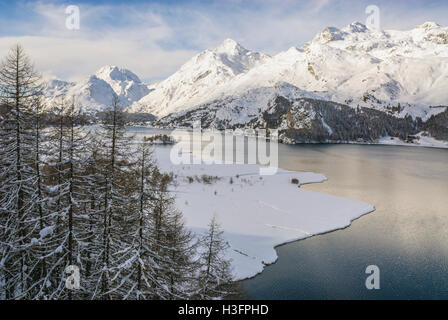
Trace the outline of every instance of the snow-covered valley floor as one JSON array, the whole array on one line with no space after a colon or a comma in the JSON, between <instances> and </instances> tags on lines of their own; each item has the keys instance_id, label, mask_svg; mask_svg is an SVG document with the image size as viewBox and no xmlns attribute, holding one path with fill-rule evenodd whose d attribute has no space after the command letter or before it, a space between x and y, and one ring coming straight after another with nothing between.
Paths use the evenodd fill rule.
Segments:
<instances>
[{"instance_id":1,"label":"snow-covered valley floor","mask_svg":"<svg viewBox=\"0 0 448 320\"><path fill-rule=\"evenodd\" d=\"M259 176L259 165L241 164L188 164L174 165L170 160L170 147L156 146L154 153L162 171L173 172L178 183L174 188L177 207L183 212L187 226L197 233L205 232L210 219L215 215L220 223L230 247L226 255L231 258L235 280L251 277L262 271L265 265L275 262L277 258L275 246L289 242L349 226L351 221L374 210L374 205L301 189L290 181L294 178L299 180L300 184L324 182L328 179L322 174L307 172L295 172L279 169L275 175ZM204 175L216 177L219 179L205 182L200 178Z\"/></svg>"}]
</instances>

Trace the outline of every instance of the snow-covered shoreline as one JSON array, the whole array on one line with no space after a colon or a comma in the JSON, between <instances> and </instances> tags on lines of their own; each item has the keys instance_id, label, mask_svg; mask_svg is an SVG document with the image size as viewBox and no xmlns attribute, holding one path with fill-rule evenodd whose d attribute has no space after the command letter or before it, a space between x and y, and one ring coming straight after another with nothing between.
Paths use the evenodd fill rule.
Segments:
<instances>
[{"instance_id":1,"label":"snow-covered shoreline","mask_svg":"<svg viewBox=\"0 0 448 320\"><path fill-rule=\"evenodd\" d=\"M419 138L417 142L411 143L406 142L396 137L386 136L382 137L376 142L345 141L305 142L296 142L288 143L284 140L281 144L290 145L297 145L302 144L306 145L323 144L348 144L361 145L398 146L417 147L440 148L444 149L448 148L448 141L438 140L432 137L423 135L423 131L415 135L415 136ZM181 130L185 132L190 132L193 130L189 127L183 127L169 128L161 126L137 125L129 125L128 128L139 128L159 130L164 133L169 135L174 130ZM218 129L210 129L204 128L202 132L211 132ZM238 133L234 133L235 135Z\"/></svg>"},{"instance_id":2,"label":"snow-covered shoreline","mask_svg":"<svg viewBox=\"0 0 448 320\"><path fill-rule=\"evenodd\" d=\"M428 137L424 140L418 143L409 143L395 137L383 137L377 141L379 142L371 142L373 143L365 142L350 141L346 142L333 142L335 141L327 142L317 142L295 143L284 143L290 145L319 145L323 144L342 145L346 144L351 145L356 145L393 146L416 147L429 148L433 148L448 149L448 141L444 141L433 139L435 138Z\"/></svg>"},{"instance_id":3,"label":"snow-covered shoreline","mask_svg":"<svg viewBox=\"0 0 448 320\"><path fill-rule=\"evenodd\" d=\"M227 256L231 258L235 280L240 280L252 277L261 272L266 265L273 263L278 259L275 247L290 242L347 227L354 220L375 210L373 205L298 188L297 184L291 183L291 179L296 178L302 184L323 182L328 179L322 174L306 172L296 172L279 169L275 175L259 176L259 165L241 164L192 164L174 165L170 160L170 147L156 146L154 152L162 171L173 172L178 183L174 188L176 196L176 206L183 212L187 227L199 234L205 231L212 216L216 216L224 231L224 237L230 245ZM204 183L201 177L219 177Z\"/></svg>"},{"instance_id":4,"label":"snow-covered shoreline","mask_svg":"<svg viewBox=\"0 0 448 320\"><path fill-rule=\"evenodd\" d=\"M419 147L442 148L448 148L448 141L444 141L435 139L431 137L422 135L422 133L420 133L416 135L418 137L418 141L415 143L408 143L401 140L395 137L384 137L380 139L378 144L383 145L406 146L413 147L411 146Z\"/></svg>"}]
</instances>

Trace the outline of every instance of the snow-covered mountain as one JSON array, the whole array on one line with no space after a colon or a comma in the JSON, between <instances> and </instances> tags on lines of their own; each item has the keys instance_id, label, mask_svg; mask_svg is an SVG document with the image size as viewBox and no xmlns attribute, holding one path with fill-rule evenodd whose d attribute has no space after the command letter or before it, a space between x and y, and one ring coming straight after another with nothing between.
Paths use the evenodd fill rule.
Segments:
<instances>
[{"instance_id":1,"label":"snow-covered mountain","mask_svg":"<svg viewBox=\"0 0 448 320\"><path fill-rule=\"evenodd\" d=\"M137 75L126 69L119 68L115 66L103 66L97 73L78 83L68 82L60 80L51 80L46 83L45 98L45 106L46 110L50 110L56 106L61 97L71 98L75 96L76 104L82 112L90 114L105 110L110 106L113 96L116 95L120 98L120 104L123 109L129 106L134 102L139 100L151 91L150 87L146 84L141 82Z\"/></svg>"},{"instance_id":2,"label":"snow-covered mountain","mask_svg":"<svg viewBox=\"0 0 448 320\"><path fill-rule=\"evenodd\" d=\"M287 83L293 96L299 89L305 96L312 94L320 99L341 103L354 107L367 107L385 111L395 110L396 117L412 116L427 119L432 115L444 111L444 108L430 108L430 106L448 105L448 29L430 21L407 31L383 30L372 30L357 21L341 29L330 27L326 28L301 48L293 47L272 57L247 50L232 40L228 39L215 49L202 52L191 59L174 74L154 87L153 91L125 110L132 112L149 112L161 117L189 112L197 108L203 110L205 105L216 105L229 106L225 101L238 101L239 114L242 120L255 109L266 110L270 101L260 104L259 100L244 96L256 92L261 95L262 88L281 88L283 95Z\"/></svg>"},{"instance_id":3,"label":"snow-covered mountain","mask_svg":"<svg viewBox=\"0 0 448 320\"><path fill-rule=\"evenodd\" d=\"M283 129L285 141L338 141L357 140L372 141L385 136L394 136L405 139L423 131L439 139L448 140L448 107L448 29L430 21L407 31L383 30L371 30L358 21L340 29L329 26L301 47L294 47L272 56L248 50L233 40L227 39L217 47L197 54L167 79L151 86L141 82L136 75L128 70L107 66L80 83L73 83L55 80L48 83L46 98L49 107L61 95L74 96L83 112L94 113L108 107L114 94L118 95L125 111L132 113L149 113L159 117L158 123L163 126L188 126L200 119L204 127L263 127Z\"/></svg>"},{"instance_id":4,"label":"snow-covered mountain","mask_svg":"<svg viewBox=\"0 0 448 320\"><path fill-rule=\"evenodd\" d=\"M186 63L175 73L165 80L155 85L154 90L146 96L128 108L127 111L132 112L145 112L152 113L158 116L165 116L171 113L185 110L207 101L212 97L217 95L221 89L240 76L245 74L250 70L266 62L270 59L267 55L245 49L235 41L230 39L226 39L217 47L213 49L203 51L192 58Z\"/></svg>"}]
</instances>

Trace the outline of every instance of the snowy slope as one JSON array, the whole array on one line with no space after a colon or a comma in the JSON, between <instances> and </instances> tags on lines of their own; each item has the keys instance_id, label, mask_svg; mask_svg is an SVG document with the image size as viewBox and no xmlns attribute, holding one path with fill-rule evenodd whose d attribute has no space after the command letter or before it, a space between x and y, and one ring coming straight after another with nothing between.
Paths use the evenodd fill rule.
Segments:
<instances>
[{"instance_id":1,"label":"snowy slope","mask_svg":"<svg viewBox=\"0 0 448 320\"><path fill-rule=\"evenodd\" d=\"M113 96L116 95L120 98L121 107L124 108L139 100L150 92L149 86L141 82L139 78L131 71L113 66L103 66L97 73L78 83L68 82L60 80L52 80L46 83L45 98L46 109L51 110L63 95L68 98L75 97L78 106L82 112L89 113L93 113L104 110L110 106Z\"/></svg>"},{"instance_id":2,"label":"snowy slope","mask_svg":"<svg viewBox=\"0 0 448 320\"><path fill-rule=\"evenodd\" d=\"M226 86L231 81L255 67L269 60L269 56L256 52L247 50L235 41L230 39L226 39L217 47L211 50L206 50L196 55L181 67L178 71L168 78L155 86L155 90L126 110L130 112L143 112L152 113L159 116L164 116L174 112L179 112L209 100L213 96L219 95L219 89Z\"/></svg>"},{"instance_id":3,"label":"snowy slope","mask_svg":"<svg viewBox=\"0 0 448 320\"><path fill-rule=\"evenodd\" d=\"M159 124L168 127L192 127L193 123L200 120L203 127L220 129L236 127L242 127L258 119L261 114L274 104L277 97L280 96L293 100L303 97L312 98L316 99L318 96L310 92L304 91L286 82L278 82L271 86L251 88L220 99L212 101L185 111L174 113L160 119Z\"/></svg>"},{"instance_id":4,"label":"snowy slope","mask_svg":"<svg viewBox=\"0 0 448 320\"><path fill-rule=\"evenodd\" d=\"M401 118L408 116L419 117L425 121L433 115L444 112L445 108L431 108L431 106L446 106L448 100L448 29L430 21L407 31L385 30L371 30L358 21L343 28L327 27L302 47L293 47L272 57L246 49L232 39L226 39L216 48L203 51L192 58L170 77L152 86L143 83L131 71L111 66L102 67L97 73L78 83L73 83L56 80L48 82L46 97L47 107L51 108L56 98L61 95L75 96L83 112L92 113L103 110L109 105L113 95L118 95L122 106L127 112L151 113L163 119L178 118L197 110L203 115L210 109L216 123L243 124L254 119L256 114L270 108L269 104L279 95L292 98L305 97L341 103L355 108L359 106L376 109Z\"/></svg>"},{"instance_id":5,"label":"snowy slope","mask_svg":"<svg viewBox=\"0 0 448 320\"><path fill-rule=\"evenodd\" d=\"M408 31L399 31L389 30L383 31L371 30L361 23L355 22L341 29L331 27L325 29L301 48L293 47L272 57L266 56L246 50L232 40L227 40L217 48L200 53L188 62L176 73L155 87L155 90L126 110L133 112L149 112L161 117L174 113L182 112L218 101L231 101L252 89L276 87L278 83L287 83L322 99L343 103L354 107L363 106L384 111L400 104L399 118L409 115L426 119L432 114L443 111L443 109L430 109L430 105L447 105L448 98L448 28L429 22ZM246 110L253 111L252 105ZM267 106L258 106L263 109Z\"/></svg>"}]
</instances>

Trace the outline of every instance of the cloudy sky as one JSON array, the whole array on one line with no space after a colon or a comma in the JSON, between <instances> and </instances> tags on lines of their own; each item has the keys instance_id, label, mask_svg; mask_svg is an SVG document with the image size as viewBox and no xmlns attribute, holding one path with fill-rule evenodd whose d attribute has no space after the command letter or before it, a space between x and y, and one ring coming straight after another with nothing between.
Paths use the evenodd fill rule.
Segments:
<instances>
[{"instance_id":1,"label":"cloudy sky","mask_svg":"<svg viewBox=\"0 0 448 320\"><path fill-rule=\"evenodd\" d=\"M45 76L77 81L95 72L105 64L121 66L130 69L146 81L154 81L165 78L177 70L181 65L198 52L217 45L226 38L232 38L248 49L274 54L294 46L300 46L313 38L316 33L328 26L342 27L354 21L365 22L367 17L365 11L368 4L380 7L381 29L410 29L426 21L433 21L448 27L448 0L423 1L411 0L402 1L316 0L312 1L290 0L220 0L210 1L190 0L140 1L134 0L120 1L88 0L58 1L18 1L0 0L0 56L7 54L9 47L16 43L21 43L34 60L37 67ZM66 7L75 4L80 10L80 30L69 30L66 26Z\"/></svg>"}]
</instances>

